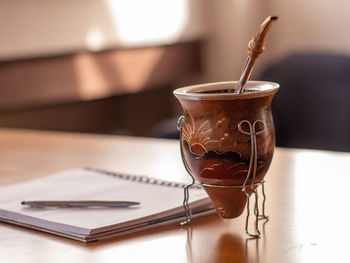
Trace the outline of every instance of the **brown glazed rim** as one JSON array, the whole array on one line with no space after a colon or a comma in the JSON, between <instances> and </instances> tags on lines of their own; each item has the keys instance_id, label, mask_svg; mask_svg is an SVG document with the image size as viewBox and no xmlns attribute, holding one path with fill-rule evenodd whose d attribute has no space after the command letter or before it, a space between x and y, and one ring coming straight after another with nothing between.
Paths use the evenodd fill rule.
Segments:
<instances>
[{"instance_id":1,"label":"brown glazed rim","mask_svg":"<svg viewBox=\"0 0 350 263\"><path fill-rule=\"evenodd\" d=\"M238 94L232 92L222 93L198 93L201 92L230 89L234 89L237 85L237 81L225 81L221 82L217 82L188 86L176 89L173 93L176 97L185 99L190 100L224 100L247 99L263 97L275 94L279 88L279 84L273 82L261 81L248 81L245 85L244 89L249 91Z\"/></svg>"}]
</instances>

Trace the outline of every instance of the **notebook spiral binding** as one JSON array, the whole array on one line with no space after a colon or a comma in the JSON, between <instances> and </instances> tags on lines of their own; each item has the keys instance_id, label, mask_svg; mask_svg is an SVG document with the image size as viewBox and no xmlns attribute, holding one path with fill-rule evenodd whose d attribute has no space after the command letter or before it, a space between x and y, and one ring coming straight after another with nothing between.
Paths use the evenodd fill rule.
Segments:
<instances>
[{"instance_id":1,"label":"notebook spiral binding","mask_svg":"<svg viewBox=\"0 0 350 263\"><path fill-rule=\"evenodd\" d=\"M114 172L102 169L86 167L84 167L85 170L97 172L99 173L108 175L127 180L149 184L159 185L163 186L170 187L184 188L187 184L188 183L182 183L164 180L152 178L144 175L137 175L121 172ZM192 187L200 189L201 187L196 185Z\"/></svg>"}]
</instances>

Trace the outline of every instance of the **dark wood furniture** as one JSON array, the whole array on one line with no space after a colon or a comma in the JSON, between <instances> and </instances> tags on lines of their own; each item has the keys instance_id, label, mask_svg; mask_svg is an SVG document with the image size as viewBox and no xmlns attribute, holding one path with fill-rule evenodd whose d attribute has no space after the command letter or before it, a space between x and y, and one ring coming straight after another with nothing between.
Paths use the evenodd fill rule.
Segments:
<instances>
[{"instance_id":1,"label":"dark wood furniture","mask_svg":"<svg viewBox=\"0 0 350 263\"><path fill-rule=\"evenodd\" d=\"M51 57L44 57L0 62L0 126L7 127L99 133L105 133L137 135L146 135L151 128L159 122L174 115L175 101L172 95L172 90L182 85L197 82L201 74L201 41L196 40L169 45L134 48L121 48L92 53L83 51Z\"/></svg>"}]
</instances>

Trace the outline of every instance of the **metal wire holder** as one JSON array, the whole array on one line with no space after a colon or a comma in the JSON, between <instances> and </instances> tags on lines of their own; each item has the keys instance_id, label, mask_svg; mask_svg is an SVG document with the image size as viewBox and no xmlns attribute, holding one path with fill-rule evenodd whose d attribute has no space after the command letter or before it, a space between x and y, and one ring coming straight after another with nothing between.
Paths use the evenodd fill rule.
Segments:
<instances>
[{"instance_id":1,"label":"metal wire holder","mask_svg":"<svg viewBox=\"0 0 350 263\"><path fill-rule=\"evenodd\" d=\"M259 122L263 123L260 121L256 121L252 124L245 120L240 122L238 126L240 131L251 136L251 151L250 155L249 168L245 179L243 185L223 185L202 183L195 179L184 157L183 146L180 137L180 147L181 157L185 168L187 172L190 176L193 181L184 187L184 195L183 206L185 210L185 214L186 218L185 221L181 222L180 225L184 225L190 222L192 218L192 213L191 209L189 205L189 190L194 184L209 187L232 188L241 188L245 194L247 200L246 207L247 213L246 211L245 231L248 236L252 238L258 238L262 235L259 229L259 220L264 219L268 220L268 216L266 216L265 211L266 196L264 185L266 181L264 178L261 182L255 183L254 182L257 166L257 151L256 138L255 125ZM255 234L252 234L249 230L250 206L250 198L249 194L248 189L250 189L255 198L254 210L255 220ZM263 195L262 207L262 211L260 214L258 193L257 190L261 186L262 195ZM178 122L177 127L181 134L182 131L184 116L180 116ZM248 124L249 132L243 131L241 126L244 123ZM251 178L251 183L247 185L247 181Z\"/></svg>"}]
</instances>

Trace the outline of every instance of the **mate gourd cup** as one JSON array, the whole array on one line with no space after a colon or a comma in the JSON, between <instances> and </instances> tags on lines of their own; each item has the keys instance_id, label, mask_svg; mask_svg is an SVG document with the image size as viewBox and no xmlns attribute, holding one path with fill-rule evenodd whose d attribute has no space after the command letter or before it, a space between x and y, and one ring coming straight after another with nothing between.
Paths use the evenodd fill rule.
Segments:
<instances>
[{"instance_id":1,"label":"mate gourd cup","mask_svg":"<svg viewBox=\"0 0 350 263\"><path fill-rule=\"evenodd\" d=\"M202 184L220 215L225 218L235 218L243 213L247 200L243 187L245 185L246 192L250 195L257 185L262 182L271 163L275 147L275 134L271 108L272 99L280 86L276 83L260 81L248 81L244 87L244 92L239 94L231 92L238 83L234 81L230 82L221 82L196 85L175 89L174 94L181 103L184 113L181 125L180 140L183 160L192 176L198 183Z\"/></svg>"}]
</instances>

